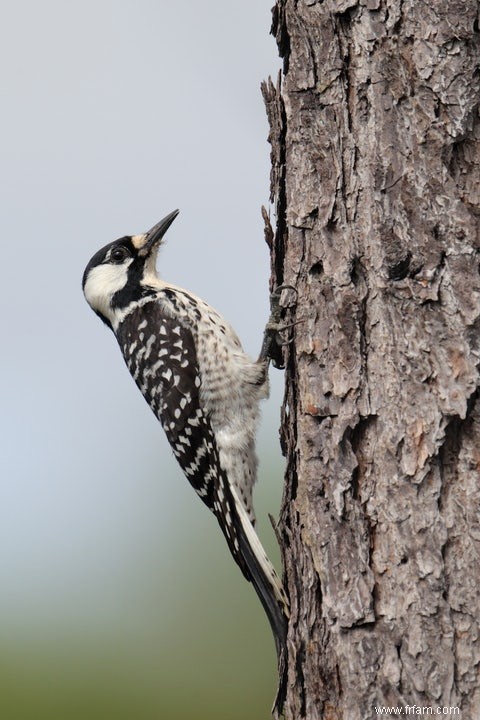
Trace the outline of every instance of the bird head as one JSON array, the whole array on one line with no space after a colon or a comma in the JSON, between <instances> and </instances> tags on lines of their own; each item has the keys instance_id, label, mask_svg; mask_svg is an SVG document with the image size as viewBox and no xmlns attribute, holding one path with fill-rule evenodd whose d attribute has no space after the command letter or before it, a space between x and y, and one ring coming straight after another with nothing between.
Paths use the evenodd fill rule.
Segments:
<instances>
[{"instance_id":1,"label":"bird head","mask_svg":"<svg viewBox=\"0 0 480 720\"><path fill-rule=\"evenodd\" d=\"M84 272L82 284L85 297L92 309L111 328L118 313L122 313L130 304L139 300L147 294L149 285L158 281L156 269L156 261L159 247L166 232L180 211L176 210L165 217L145 234L123 237L101 248L90 260Z\"/></svg>"}]
</instances>

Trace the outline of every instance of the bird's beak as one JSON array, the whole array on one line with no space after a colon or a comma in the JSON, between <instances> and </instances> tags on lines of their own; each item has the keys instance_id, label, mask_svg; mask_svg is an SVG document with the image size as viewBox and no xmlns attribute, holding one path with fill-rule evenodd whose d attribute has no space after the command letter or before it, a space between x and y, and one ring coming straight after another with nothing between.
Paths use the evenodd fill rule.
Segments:
<instances>
[{"instance_id":1,"label":"bird's beak","mask_svg":"<svg viewBox=\"0 0 480 720\"><path fill-rule=\"evenodd\" d=\"M165 217L148 231L145 235L134 236L133 241L141 256L145 256L149 255L153 248L157 247L170 226L179 213L178 208Z\"/></svg>"}]
</instances>

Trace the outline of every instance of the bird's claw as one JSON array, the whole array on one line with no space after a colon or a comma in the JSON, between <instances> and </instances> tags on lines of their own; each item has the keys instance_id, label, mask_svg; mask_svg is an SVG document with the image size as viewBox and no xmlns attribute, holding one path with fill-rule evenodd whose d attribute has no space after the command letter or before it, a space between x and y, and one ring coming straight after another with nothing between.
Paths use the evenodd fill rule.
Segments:
<instances>
[{"instance_id":1,"label":"bird's claw","mask_svg":"<svg viewBox=\"0 0 480 720\"><path fill-rule=\"evenodd\" d=\"M278 336L284 331L296 325L299 321L282 325L280 323L282 313L284 309L280 304L281 295L284 290L292 290L298 295L296 288L287 284L282 284L273 291L270 296L270 316L265 328L262 346L259 358L259 362L267 362L272 361L275 367L280 368L284 367L282 355L280 348L293 342L293 337L285 341L279 341Z\"/></svg>"}]
</instances>

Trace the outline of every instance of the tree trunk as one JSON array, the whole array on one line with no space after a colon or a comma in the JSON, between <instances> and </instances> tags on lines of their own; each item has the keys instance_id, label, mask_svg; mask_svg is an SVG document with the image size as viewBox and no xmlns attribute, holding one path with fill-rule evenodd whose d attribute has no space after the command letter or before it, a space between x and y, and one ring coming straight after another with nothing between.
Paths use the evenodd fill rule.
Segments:
<instances>
[{"instance_id":1,"label":"tree trunk","mask_svg":"<svg viewBox=\"0 0 480 720\"><path fill-rule=\"evenodd\" d=\"M285 715L288 720L364 720L377 717L379 706L402 708L403 714L418 714L414 707L452 708L450 717L475 720L480 717L479 557L480 545L480 401L479 397L480 311L480 205L479 38L475 0L360 0L276 0L273 29L284 64L282 87L267 83L263 88L271 130L273 199L277 223L272 243L272 285L289 284L297 291L284 291L285 321L295 322L292 344L285 347L286 387L282 432L288 472L280 525L286 584L291 598Z\"/></svg>"}]
</instances>

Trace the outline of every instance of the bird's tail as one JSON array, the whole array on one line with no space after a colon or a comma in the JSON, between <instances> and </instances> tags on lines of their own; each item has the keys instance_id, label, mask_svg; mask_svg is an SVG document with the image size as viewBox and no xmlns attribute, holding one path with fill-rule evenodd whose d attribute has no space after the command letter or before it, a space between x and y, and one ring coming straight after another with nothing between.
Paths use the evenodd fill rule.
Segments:
<instances>
[{"instance_id":1,"label":"bird's tail","mask_svg":"<svg viewBox=\"0 0 480 720\"><path fill-rule=\"evenodd\" d=\"M251 581L268 617L274 637L277 655L279 676L279 685L273 711L278 716L281 712L285 698L286 684L286 641L289 612L289 602L281 581L275 569L270 561L250 520L243 504L237 494L234 487L228 484L225 489L230 496L227 501L232 514L232 523L227 533L222 523L220 523L233 556L247 580ZM235 529L232 534L232 524Z\"/></svg>"}]
</instances>

